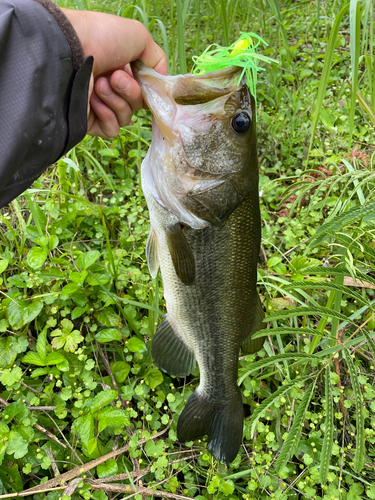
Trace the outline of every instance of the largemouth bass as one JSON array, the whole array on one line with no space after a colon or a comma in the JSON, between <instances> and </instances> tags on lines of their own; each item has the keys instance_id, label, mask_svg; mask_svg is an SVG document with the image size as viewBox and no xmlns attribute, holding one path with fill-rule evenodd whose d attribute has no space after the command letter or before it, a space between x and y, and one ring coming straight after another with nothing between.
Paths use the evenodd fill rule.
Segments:
<instances>
[{"instance_id":1,"label":"largemouth bass","mask_svg":"<svg viewBox=\"0 0 375 500\"><path fill-rule=\"evenodd\" d=\"M230 464L237 455L242 439L244 413L241 393L237 384L239 350L249 353L260 350L262 340L251 340L251 334L262 326L263 313L256 286L261 225L259 205L258 172L254 100L244 80L239 83L241 68L230 68L201 76L188 75L163 76L137 62L133 67L133 72L142 89L143 96L153 114L152 143L142 165L142 186L150 214L151 228L146 247L146 255L151 275L155 278L160 264L168 313L152 339L152 354L155 365L171 375L185 376L194 371L196 360L200 371L200 382L179 418L177 430L178 439L183 443L208 434L208 448L217 460Z\"/></svg>"}]
</instances>

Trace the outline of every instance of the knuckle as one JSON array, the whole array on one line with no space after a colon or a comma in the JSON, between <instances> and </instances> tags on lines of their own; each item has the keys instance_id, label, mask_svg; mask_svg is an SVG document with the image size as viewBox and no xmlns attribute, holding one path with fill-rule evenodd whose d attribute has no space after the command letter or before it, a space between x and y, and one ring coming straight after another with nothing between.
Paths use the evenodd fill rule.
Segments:
<instances>
[{"instance_id":1,"label":"knuckle","mask_svg":"<svg viewBox=\"0 0 375 500\"><path fill-rule=\"evenodd\" d=\"M102 124L102 129L105 134L106 134L107 138L112 138L117 136L120 130L120 126L116 118L109 121L111 122L108 121Z\"/></svg>"},{"instance_id":2,"label":"knuckle","mask_svg":"<svg viewBox=\"0 0 375 500\"><path fill-rule=\"evenodd\" d=\"M146 28L141 22L137 20L133 20L135 26L138 31L139 29L140 34L141 34L144 36L152 38L149 32Z\"/></svg>"},{"instance_id":3,"label":"knuckle","mask_svg":"<svg viewBox=\"0 0 375 500\"><path fill-rule=\"evenodd\" d=\"M121 96L117 96L113 103L112 109L116 116L122 116L127 114L132 111L132 109L131 105L127 99Z\"/></svg>"},{"instance_id":4,"label":"knuckle","mask_svg":"<svg viewBox=\"0 0 375 500\"><path fill-rule=\"evenodd\" d=\"M119 123L121 127L127 126L130 122L132 117L132 112L131 114L130 112L125 115L121 116L119 119Z\"/></svg>"}]
</instances>

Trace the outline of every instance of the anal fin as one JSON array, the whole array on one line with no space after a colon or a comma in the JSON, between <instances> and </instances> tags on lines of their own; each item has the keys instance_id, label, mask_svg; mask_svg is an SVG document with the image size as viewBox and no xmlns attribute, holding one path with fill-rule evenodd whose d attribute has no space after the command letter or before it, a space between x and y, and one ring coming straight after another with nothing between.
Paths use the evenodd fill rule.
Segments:
<instances>
[{"instance_id":1,"label":"anal fin","mask_svg":"<svg viewBox=\"0 0 375 500\"><path fill-rule=\"evenodd\" d=\"M155 278L157 274L159 266L159 249L157 237L155 231L152 226L151 226L146 245L146 257L148 265L149 270L152 278Z\"/></svg>"},{"instance_id":2,"label":"anal fin","mask_svg":"<svg viewBox=\"0 0 375 500\"><path fill-rule=\"evenodd\" d=\"M194 370L196 362L195 357L193 352L185 343L175 331L167 316L166 318L159 327L152 340L151 351L152 357L156 365L162 370L171 375L180 376L186 376Z\"/></svg>"},{"instance_id":3,"label":"anal fin","mask_svg":"<svg viewBox=\"0 0 375 500\"><path fill-rule=\"evenodd\" d=\"M250 313L252 316L252 322L250 330L248 334L240 346L243 353L246 354L250 354L254 353L258 351L262 348L264 342L264 338L252 339L252 335L263 328L264 326L263 320L265 315L264 312L263 307L258 294L257 295L254 309Z\"/></svg>"},{"instance_id":4,"label":"anal fin","mask_svg":"<svg viewBox=\"0 0 375 500\"><path fill-rule=\"evenodd\" d=\"M180 225L181 224L176 224L171 228L166 231L166 238L169 251L171 255L175 271L178 277L186 286L190 286L194 283L195 275L195 260L192 252Z\"/></svg>"}]
</instances>

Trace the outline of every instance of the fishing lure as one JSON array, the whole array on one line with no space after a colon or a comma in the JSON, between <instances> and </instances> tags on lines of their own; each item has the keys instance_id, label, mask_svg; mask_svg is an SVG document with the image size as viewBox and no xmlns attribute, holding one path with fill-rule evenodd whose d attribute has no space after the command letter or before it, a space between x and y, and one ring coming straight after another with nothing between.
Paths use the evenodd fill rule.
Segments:
<instances>
[{"instance_id":1,"label":"fishing lure","mask_svg":"<svg viewBox=\"0 0 375 500\"><path fill-rule=\"evenodd\" d=\"M257 72L266 70L257 64L261 61L268 63L278 63L276 60L258 53L257 49L260 45L269 46L261 37L253 33L240 32L241 34L240 38L228 47L223 47L217 44L212 44L199 56L193 56L193 66L192 73L196 75L201 75L212 72L217 71L233 66L244 68L240 75L238 85L245 74L246 82L252 95L256 98Z\"/></svg>"}]
</instances>

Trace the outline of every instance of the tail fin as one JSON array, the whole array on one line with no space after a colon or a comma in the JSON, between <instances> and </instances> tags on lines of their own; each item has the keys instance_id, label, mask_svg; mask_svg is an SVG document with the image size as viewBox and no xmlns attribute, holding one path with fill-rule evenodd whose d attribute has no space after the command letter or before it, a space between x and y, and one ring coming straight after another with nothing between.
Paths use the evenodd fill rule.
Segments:
<instances>
[{"instance_id":1,"label":"tail fin","mask_svg":"<svg viewBox=\"0 0 375 500\"><path fill-rule=\"evenodd\" d=\"M185 408L180 416L177 427L177 432L178 440L182 442L190 441L208 434L208 449L218 461L228 464L234 460L239 450L242 441L244 413L241 395L239 392L237 401L228 403L213 403L196 391L189 399Z\"/></svg>"}]
</instances>

